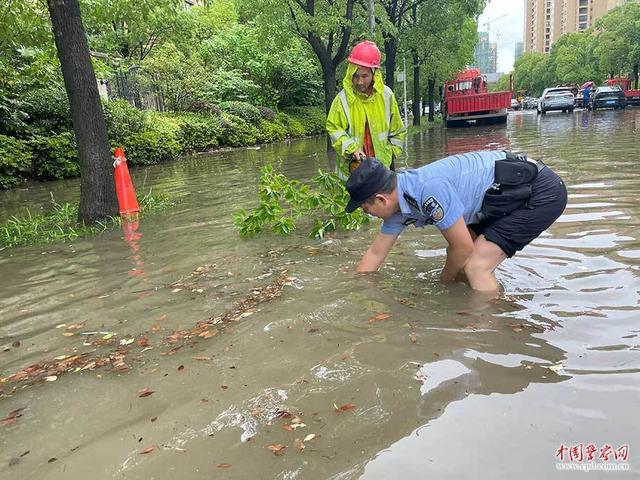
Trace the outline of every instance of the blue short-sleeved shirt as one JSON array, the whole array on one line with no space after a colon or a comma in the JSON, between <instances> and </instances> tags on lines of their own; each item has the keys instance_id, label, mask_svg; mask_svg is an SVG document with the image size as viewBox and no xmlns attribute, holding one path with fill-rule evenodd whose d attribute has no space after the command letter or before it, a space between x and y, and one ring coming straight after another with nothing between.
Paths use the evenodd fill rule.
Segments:
<instances>
[{"instance_id":1,"label":"blue short-sleeved shirt","mask_svg":"<svg viewBox=\"0 0 640 480\"><path fill-rule=\"evenodd\" d=\"M408 224L417 227L434 224L439 230L447 230L462 216L466 224L477 223L477 214L480 210L485 192L495 182L495 161L506 158L505 151L477 151L447 157L419 168L402 171L397 174L398 183L397 188L400 211L384 221L380 232L387 234L399 234Z\"/></svg>"}]
</instances>

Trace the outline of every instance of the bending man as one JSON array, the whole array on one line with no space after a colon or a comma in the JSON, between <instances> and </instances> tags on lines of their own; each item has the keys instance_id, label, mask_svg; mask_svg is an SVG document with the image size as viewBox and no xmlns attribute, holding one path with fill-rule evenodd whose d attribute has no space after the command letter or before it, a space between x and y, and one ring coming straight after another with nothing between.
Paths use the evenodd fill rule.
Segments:
<instances>
[{"instance_id":1,"label":"bending man","mask_svg":"<svg viewBox=\"0 0 640 480\"><path fill-rule=\"evenodd\" d=\"M436 225L448 243L446 260L441 276L442 282L453 282L463 272L474 290L495 291L498 287L494 272L500 263L522 249L551 225L563 212L567 202L567 191L562 179L543 163L529 160L524 156L502 151L482 151L450 156L417 169L408 169L397 174L388 170L377 160L367 158L351 175L347 182L347 189L351 198L346 208L347 213L360 207L367 213L383 219L382 229L362 258L358 268L359 272L377 271L399 235L408 224L417 227Z\"/></svg>"},{"instance_id":2,"label":"bending man","mask_svg":"<svg viewBox=\"0 0 640 480\"><path fill-rule=\"evenodd\" d=\"M348 64L343 83L343 89L334 99L327 117L326 128L338 157L337 165L339 174L346 178L360 163L365 157L376 157L385 167L394 169L394 159L399 157L403 149L405 130L394 94L390 88L384 85L380 68L381 53L373 42L363 41L355 46L348 57Z\"/></svg>"}]
</instances>

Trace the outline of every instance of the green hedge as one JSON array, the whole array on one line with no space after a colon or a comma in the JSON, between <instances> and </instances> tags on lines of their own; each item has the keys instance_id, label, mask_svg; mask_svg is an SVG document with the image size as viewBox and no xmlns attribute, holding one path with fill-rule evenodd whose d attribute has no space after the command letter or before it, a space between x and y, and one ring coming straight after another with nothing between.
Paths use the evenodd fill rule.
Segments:
<instances>
[{"instance_id":1,"label":"green hedge","mask_svg":"<svg viewBox=\"0 0 640 480\"><path fill-rule=\"evenodd\" d=\"M149 165L176 158L189 153L213 150L218 147L236 147L275 142L290 137L297 137L324 133L325 117L323 109L318 107L298 107L279 112L263 107L259 108L244 102L225 102L216 107L209 105L205 111L172 113L146 112L138 110L122 99L104 103L104 110L111 147L123 146L130 165ZM40 179L60 179L79 175L79 166L74 134L66 129L65 116L66 106L51 107L48 111L43 104L46 95L40 91L37 110L41 112L49 111L53 117L49 123L43 119L37 128L33 128L28 140L19 140L12 137L0 136L0 188L11 188L18 185L28 176ZM50 93L52 101L58 93Z\"/></svg>"},{"instance_id":2,"label":"green hedge","mask_svg":"<svg viewBox=\"0 0 640 480\"><path fill-rule=\"evenodd\" d=\"M66 132L61 134L49 137L37 136L33 138L30 142L33 153L33 172L35 177L41 179L59 179L77 176L79 175L79 162L74 133Z\"/></svg>"},{"instance_id":3,"label":"green hedge","mask_svg":"<svg viewBox=\"0 0 640 480\"><path fill-rule=\"evenodd\" d=\"M31 166L31 152L27 144L23 141L8 136L0 135L0 188L8 189L20 185L24 180Z\"/></svg>"}]
</instances>

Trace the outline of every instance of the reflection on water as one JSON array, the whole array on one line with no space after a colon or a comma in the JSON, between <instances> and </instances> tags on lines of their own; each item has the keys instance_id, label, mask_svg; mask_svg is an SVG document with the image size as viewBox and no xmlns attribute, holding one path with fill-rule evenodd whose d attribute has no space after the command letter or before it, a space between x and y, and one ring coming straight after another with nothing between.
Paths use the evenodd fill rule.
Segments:
<instances>
[{"instance_id":1,"label":"reflection on water","mask_svg":"<svg viewBox=\"0 0 640 480\"><path fill-rule=\"evenodd\" d=\"M436 280L445 255L443 240L435 229L407 230L378 275L357 276L352 273L363 250L375 234L376 226L318 241L307 238L302 231L286 238L267 236L239 241L233 226L232 212L254 205L260 166L270 162L292 178L307 179L328 163L321 138L199 156L132 172L137 189L166 192L179 202L173 210L101 236L65 244L0 251L3 284L0 299L0 377L44 359L99 350L83 332L111 332L118 341L145 334L150 347L139 348L126 375L107 370L71 372L52 381L0 397L0 418L22 407L21 416L2 427L0 478L214 478L509 478L557 477L555 450L562 444L631 445L630 472L640 472L633 453L640 445L635 409L640 389L638 328L639 272L637 139L640 109L537 116L529 111L512 115L507 126L428 131L411 138L404 164L419 166L450 153L480 148L510 148L543 159L565 178L569 191L569 208L550 230L499 269L498 276L506 291L500 298L488 298L459 285L442 285ZM228 309L274 279L285 268L290 279L282 297L255 308L211 338L201 338L175 351L161 339ZM27 190L1 193L0 215L6 218L28 204L46 208L51 191L58 202L75 200L77 180L31 185ZM266 446L286 445L285 454L277 457ZM351 404L355 407L339 413L335 407ZM302 452L296 445L311 433ZM138 397L143 388L155 392L147 397ZM138 453L148 446L156 446L151 454ZM62 325L83 324L77 331Z\"/></svg>"}]
</instances>

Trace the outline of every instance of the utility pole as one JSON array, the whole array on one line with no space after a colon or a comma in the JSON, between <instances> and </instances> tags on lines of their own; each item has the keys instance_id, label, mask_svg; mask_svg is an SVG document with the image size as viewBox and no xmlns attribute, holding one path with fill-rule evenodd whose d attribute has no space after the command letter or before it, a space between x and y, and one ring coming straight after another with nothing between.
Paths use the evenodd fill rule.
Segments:
<instances>
[{"instance_id":1,"label":"utility pole","mask_svg":"<svg viewBox=\"0 0 640 480\"><path fill-rule=\"evenodd\" d=\"M374 0L369 0L369 40L373 40L374 31L375 25L375 17L374 4Z\"/></svg>"},{"instance_id":2,"label":"utility pole","mask_svg":"<svg viewBox=\"0 0 640 480\"><path fill-rule=\"evenodd\" d=\"M407 89L406 62L406 54L403 54L403 74L404 96L404 102L403 106L404 110L404 119L405 127L408 127L409 123L408 122L407 97Z\"/></svg>"}]
</instances>

